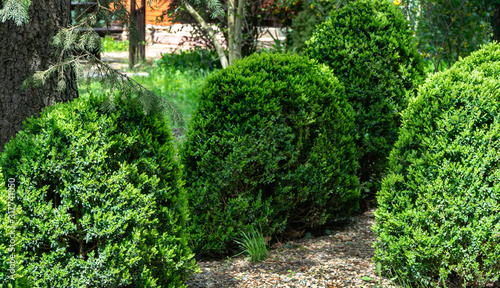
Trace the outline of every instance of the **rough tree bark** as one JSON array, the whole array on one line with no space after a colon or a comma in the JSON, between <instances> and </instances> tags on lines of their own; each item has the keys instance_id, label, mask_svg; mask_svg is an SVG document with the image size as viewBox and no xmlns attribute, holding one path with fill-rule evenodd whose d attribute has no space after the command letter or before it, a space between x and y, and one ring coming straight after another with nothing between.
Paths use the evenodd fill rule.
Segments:
<instances>
[{"instance_id":1,"label":"rough tree bark","mask_svg":"<svg viewBox=\"0 0 500 288\"><path fill-rule=\"evenodd\" d=\"M75 72L71 69L66 69L64 76L66 80L66 89L60 93L57 89L57 75L53 75L48 78L45 85L40 87L29 86L25 89L20 88L23 82L37 71L41 71L56 63L59 56L60 50L52 45L52 39L61 27L68 27L71 23L70 0L37 0L32 2L29 11L29 23L18 26L11 20L0 22L0 147L1 152L6 144L22 127L22 122L34 115L38 115L44 107L60 102L65 102L78 97L78 92ZM0 8L2 8L2 1L0 1Z\"/></svg>"}]
</instances>

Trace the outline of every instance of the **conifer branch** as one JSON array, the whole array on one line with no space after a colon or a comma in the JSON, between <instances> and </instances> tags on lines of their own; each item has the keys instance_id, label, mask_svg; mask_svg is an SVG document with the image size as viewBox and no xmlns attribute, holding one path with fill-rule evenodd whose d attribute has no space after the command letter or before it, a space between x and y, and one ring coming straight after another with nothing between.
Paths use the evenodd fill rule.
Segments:
<instances>
[{"instance_id":1,"label":"conifer branch","mask_svg":"<svg viewBox=\"0 0 500 288\"><path fill-rule=\"evenodd\" d=\"M0 22L5 22L9 20L15 20L16 25L20 26L29 22L28 10L31 4L31 0L8 0L3 2L3 7L0 11Z\"/></svg>"},{"instance_id":2,"label":"conifer branch","mask_svg":"<svg viewBox=\"0 0 500 288\"><path fill-rule=\"evenodd\" d=\"M119 95L137 103L143 110L145 114L155 113L166 114L172 123L177 125L183 128L184 124L183 118L176 106L164 98L153 93L134 79L112 68L106 63L99 59L91 52L99 47L100 43L100 38L92 28L95 24L99 15L109 18L113 15L118 16L119 20L129 24L132 18L124 5L117 1L113 1L114 9L111 9L101 4L101 1L97 1L93 11L88 13L87 17L79 17L79 22L67 28L63 28L59 32L53 39L53 45L60 48L57 63L45 70L36 72L33 76L24 81L23 88L31 84L35 86L44 85L46 81L53 73L57 73L58 77L57 81L59 90L64 90L66 86L66 80L64 76L66 68L72 66L80 77L86 78L89 83L94 73L101 77L101 82L111 89L111 93L107 102L107 109L114 109L113 99L115 95ZM75 48L79 51L79 55L72 55ZM84 72L83 66L87 67L87 73ZM80 64L85 61L85 65ZM82 32L83 28L87 31Z\"/></svg>"}]
</instances>

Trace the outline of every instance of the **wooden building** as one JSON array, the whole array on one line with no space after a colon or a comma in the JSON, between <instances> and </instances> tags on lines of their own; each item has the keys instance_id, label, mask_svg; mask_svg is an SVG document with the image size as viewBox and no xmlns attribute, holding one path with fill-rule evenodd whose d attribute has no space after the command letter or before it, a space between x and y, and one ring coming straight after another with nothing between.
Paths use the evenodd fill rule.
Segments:
<instances>
[{"instance_id":1,"label":"wooden building","mask_svg":"<svg viewBox=\"0 0 500 288\"><path fill-rule=\"evenodd\" d=\"M151 5L146 5L145 12L145 17L146 25L158 25L167 26L172 24L170 18L166 14L169 6L171 2L170 0L155 0L157 1L152 1ZM141 6L141 0L135 0L136 4L136 9L139 9ZM130 0L123 0L127 3L125 5L129 7L131 2Z\"/></svg>"}]
</instances>

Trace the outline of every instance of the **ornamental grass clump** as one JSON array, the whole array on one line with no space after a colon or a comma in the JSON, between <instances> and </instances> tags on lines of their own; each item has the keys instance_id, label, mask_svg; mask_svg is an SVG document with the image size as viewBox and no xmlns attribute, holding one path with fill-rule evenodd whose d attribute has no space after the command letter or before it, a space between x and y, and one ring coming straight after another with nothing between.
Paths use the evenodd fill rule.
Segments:
<instances>
[{"instance_id":1,"label":"ornamental grass clump","mask_svg":"<svg viewBox=\"0 0 500 288\"><path fill-rule=\"evenodd\" d=\"M450 70L433 75L419 90L417 97L410 101L408 109L404 111L400 135L390 156L389 162L390 172L383 182L382 189L378 195L379 208L376 213L376 224L374 230L377 236L375 260L383 264L387 271L413 282L418 282L430 286L445 285L449 287L482 287L499 279L500 267L500 136L500 44L496 43L487 46L456 63Z\"/></svg>"},{"instance_id":2,"label":"ornamental grass clump","mask_svg":"<svg viewBox=\"0 0 500 288\"><path fill-rule=\"evenodd\" d=\"M257 230L254 226L253 229L247 233L244 231L241 232L241 238L235 240L236 243L240 245L244 253L246 253L250 256L248 257L249 261L258 263L263 261L267 258L268 254L268 244L265 237L260 230Z\"/></svg>"},{"instance_id":3,"label":"ornamental grass clump","mask_svg":"<svg viewBox=\"0 0 500 288\"><path fill-rule=\"evenodd\" d=\"M358 184L356 173L355 147L353 141L353 111L346 99L344 89L328 68L304 57L286 54L262 54L243 59L209 77L201 93L199 107L193 117L181 155L191 213L191 236L196 252L219 254L237 252L236 240L242 231L248 231L261 226L263 235L268 236L283 232L287 227L298 229L324 224L326 220L347 216L358 208Z\"/></svg>"},{"instance_id":4,"label":"ornamental grass clump","mask_svg":"<svg viewBox=\"0 0 500 288\"><path fill-rule=\"evenodd\" d=\"M359 175L361 184L366 192L365 197L373 198L380 185L380 181L386 170L388 156L397 138L398 128L401 122L400 113L407 105L408 98L414 96L416 88L424 78L424 67L422 58L416 49L412 31L400 10L391 1L381 0L359 0L332 9L328 19L317 27L311 39L305 43L304 54L330 66L335 76L344 84L349 100L355 111L356 136L355 140L358 148Z\"/></svg>"},{"instance_id":5,"label":"ornamental grass clump","mask_svg":"<svg viewBox=\"0 0 500 288\"><path fill-rule=\"evenodd\" d=\"M7 185L6 179L15 179L16 188L13 203L16 207L15 224L12 228L15 232L16 281L17 287L185 287L184 281L195 269L193 256L187 242L185 227L188 216L185 193L182 187L181 172L176 162L171 131L165 120L157 114L145 115L133 101L117 100L112 111L104 109L104 100L91 96L78 99L66 104L57 104L25 122L24 128L6 145L0 161L5 176L1 186ZM8 237L5 222L7 193L0 189L0 218L3 222L0 226L0 266L5 268L7 256L13 254L7 249ZM7 283L6 274L0 274L3 283Z\"/></svg>"}]
</instances>

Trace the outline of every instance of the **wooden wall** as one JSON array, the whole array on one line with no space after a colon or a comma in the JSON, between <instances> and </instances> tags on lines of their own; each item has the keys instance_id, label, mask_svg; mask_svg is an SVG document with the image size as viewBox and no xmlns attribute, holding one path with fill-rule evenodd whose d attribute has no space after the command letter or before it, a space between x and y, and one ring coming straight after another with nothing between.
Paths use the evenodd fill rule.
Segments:
<instances>
[{"instance_id":1,"label":"wooden wall","mask_svg":"<svg viewBox=\"0 0 500 288\"><path fill-rule=\"evenodd\" d=\"M170 25L171 23L170 19L166 16L166 11L170 3L170 0L157 0L152 2L151 6L146 5L146 25L150 24L153 25ZM122 0L127 4L125 4L128 8L130 4L130 0ZM155 20L159 19L163 15L165 15L162 22L158 22ZM142 0L136 0L138 9ZM146 3L147 5L147 0Z\"/></svg>"},{"instance_id":2,"label":"wooden wall","mask_svg":"<svg viewBox=\"0 0 500 288\"><path fill-rule=\"evenodd\" d=\"M158 0L156 4L154 2L152 6L153 7L146 7L146 24L159 25L170 25L171 23L170 19L166 16L166 11L170 3L170 1L166 0ZM160 19L161 15L165 15L163 19L163 22L157 22L156 19Z\"/></svg>"}]
</instances>

